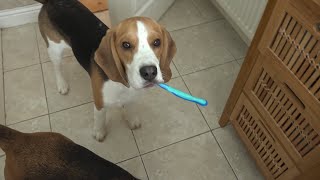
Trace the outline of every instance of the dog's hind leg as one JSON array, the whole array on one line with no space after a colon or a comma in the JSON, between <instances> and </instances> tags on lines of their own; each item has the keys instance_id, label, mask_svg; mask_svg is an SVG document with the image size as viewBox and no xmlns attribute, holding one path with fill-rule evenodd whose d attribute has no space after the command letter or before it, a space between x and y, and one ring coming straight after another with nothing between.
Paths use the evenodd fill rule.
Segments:
<instances>
[{"instance_id":1,"label":"dog's hind leg","mask_svg":"<svg viewBox=\"0 0 320 180\"><path fill-rule=\"evenodd\" d=\"M56 80L57 87L60 94L64 94L63 95L68 93L68 85L63 76L61 70L61 65L63 50L69 47L62 39L59 43L57 43L48 39L48 53L51 60L53 64Z\"/></svg>"},{"instance_id":2,"label":"dog's hind leg","mask_svg":"<svg viewBox=\"0 0 320 180\"><path fill-rule=\"evenodd\" d=\"M39 28L41 35L46 43L49 57L51 60L53 64L56 78L57 87L60 94L66 94L68 91L68 85L64 78L63 77L61 71L61 65L63 50L69 47L62 36L51 22L48 16L46 6L43 6L40 11L39 16Z\"/></svg>"}]
</instances>

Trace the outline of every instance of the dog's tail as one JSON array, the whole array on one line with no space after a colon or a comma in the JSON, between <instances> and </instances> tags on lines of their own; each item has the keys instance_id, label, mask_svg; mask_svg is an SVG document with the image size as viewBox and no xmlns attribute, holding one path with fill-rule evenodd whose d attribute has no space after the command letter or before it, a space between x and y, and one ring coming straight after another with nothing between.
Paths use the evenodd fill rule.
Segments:
<instances>
[{"instance_id":1,"label":"dog's tail","mask_svg":"<svg viewBox=\"0 0 320 180\"><path fill-rule=\"evenodd\" d=\"M0 125L0 148L4 150L5 152L9 149L12 144L14 144L15 140L20 133L20 132L17 131L7 127L3 125Z\"/></svg>"},{"instance_id":2,"label":"dog's tail","mask_svg":"<svg viewBox=\"0 0 320 180\"><path fill-rule=\"evenodd\" d=\"M48 0L34 0L40 3L44 4L48 2Z\"/></svg>"}]
</instances>

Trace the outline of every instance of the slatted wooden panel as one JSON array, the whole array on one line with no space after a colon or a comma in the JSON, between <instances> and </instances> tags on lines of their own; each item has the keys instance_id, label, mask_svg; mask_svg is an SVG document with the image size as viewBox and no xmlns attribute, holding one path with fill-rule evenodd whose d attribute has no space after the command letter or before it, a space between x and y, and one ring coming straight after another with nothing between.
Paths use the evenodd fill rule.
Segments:
<instances>
[{"instance_id":1,"label":"slatted wooden panel","mask_svg":"<svg viewBox=\"0 0 320 180\"><path fill-rule=\"evenodd\" d=\"M284 17L282 23L279 28L277 33L270 47L273 51L285 65L309 91L314 97L316 99L320 102L320 42L318 38L305 28L293 17L287 13Z\"/></svg>"},{"instance_id":2,"label":"slatted wooden panel","mask_svg":"<svg viewBox=\"0 0 320 180\"><path fill-rule=\"evenodd\" d=\"M272 119L287 138L295 148L298 153L303 157L305 156L320 145L320 137L318 133L315 129L310 122L310 119L306 118L303 113L303 109L298 107L298 105L291 100L286 92L280 87L278 83L273 80L266 70L262 70L258 80L252 90L252 91L259 100L264 107L269 113Z\"/></svg>"},{"instance_id":3,"label":"slatted wooden panel","mask_svg":"<svg viewBox=\"0 0 320 180\"><path fill-rule=\"evenodd\" d=\"M256 159L258 164L265 175L269 179L285 179L299 175L298 171L288 156L283 149L266 128L259 115L255 109L252 106L244 95L242 95L239 100L233 113L231 117L232 122L237 131L244 141L244 143L248 146L250 151Z\"/></svg>"},{"instance_id":4,"label":"slatted wooden panel","mask_svg":"<svg viewBox=\"0 0 320 180\"><path fill-rule=\"evenodd\" d=\"M242 110L237 119L237 121L242 130L247 136L247 137L251 142L256 151L259 155L261 159L272 175L274 179L277 179L282 174L289 169L281 157L277 152L277 150L274 146L272 138L267 134L266 135L265 131L262 126L258 123L257 118L256 120L244 106Z\"/></svg>"}]
</instances>

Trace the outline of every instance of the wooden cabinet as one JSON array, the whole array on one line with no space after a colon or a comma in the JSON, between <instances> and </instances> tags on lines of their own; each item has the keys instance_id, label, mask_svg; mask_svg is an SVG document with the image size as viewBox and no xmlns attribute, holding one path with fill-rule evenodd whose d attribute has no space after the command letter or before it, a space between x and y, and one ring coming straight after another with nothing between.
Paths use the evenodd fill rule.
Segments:
<instances>
[{"instance_id":1,"label":"wooden cabinet","mask_svg":"<svg viewBox=\"0 0 320 180\"><path fill-rule=\"evenodd\" d=\"M247 146L265 176L269 179L289 179L320 178L320 0L269 0L268 4L253 41L227 103L222 116L219 122L221 126L225 126L229 120Z\"/></svg>"},{"instance_id":2,"label":"wooden cabinet","mask_svg":"<svg viewBox=\"0 0 320 180\"><path fill-rule=\"evenodd\" d=\"M106 10L108 9L108 0L78 0L83 4L89 9L91 10L89 11L96 12Z\"/></svg>"}]
</instances>

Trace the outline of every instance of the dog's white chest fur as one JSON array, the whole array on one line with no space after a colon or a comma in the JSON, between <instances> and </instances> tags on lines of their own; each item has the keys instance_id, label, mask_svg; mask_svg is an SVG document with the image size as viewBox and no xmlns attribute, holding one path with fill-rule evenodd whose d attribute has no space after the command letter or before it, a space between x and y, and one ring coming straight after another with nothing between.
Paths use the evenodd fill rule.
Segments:
<instances>
[{"instance_id":1,"label":"dog's white chest fur","mask_svg":"<svg viewBox=\"0 0 320 180\"><path fill-rule=\"evenodd\" d=\"M140 93L144 92L143 91L142 89L138 90L130 87L130 88L125 87L123 84L109 80L104 83L102 91L103 91L103 99L105 106L122 106L138 98Z\"/></svg>"}]
</instances>

